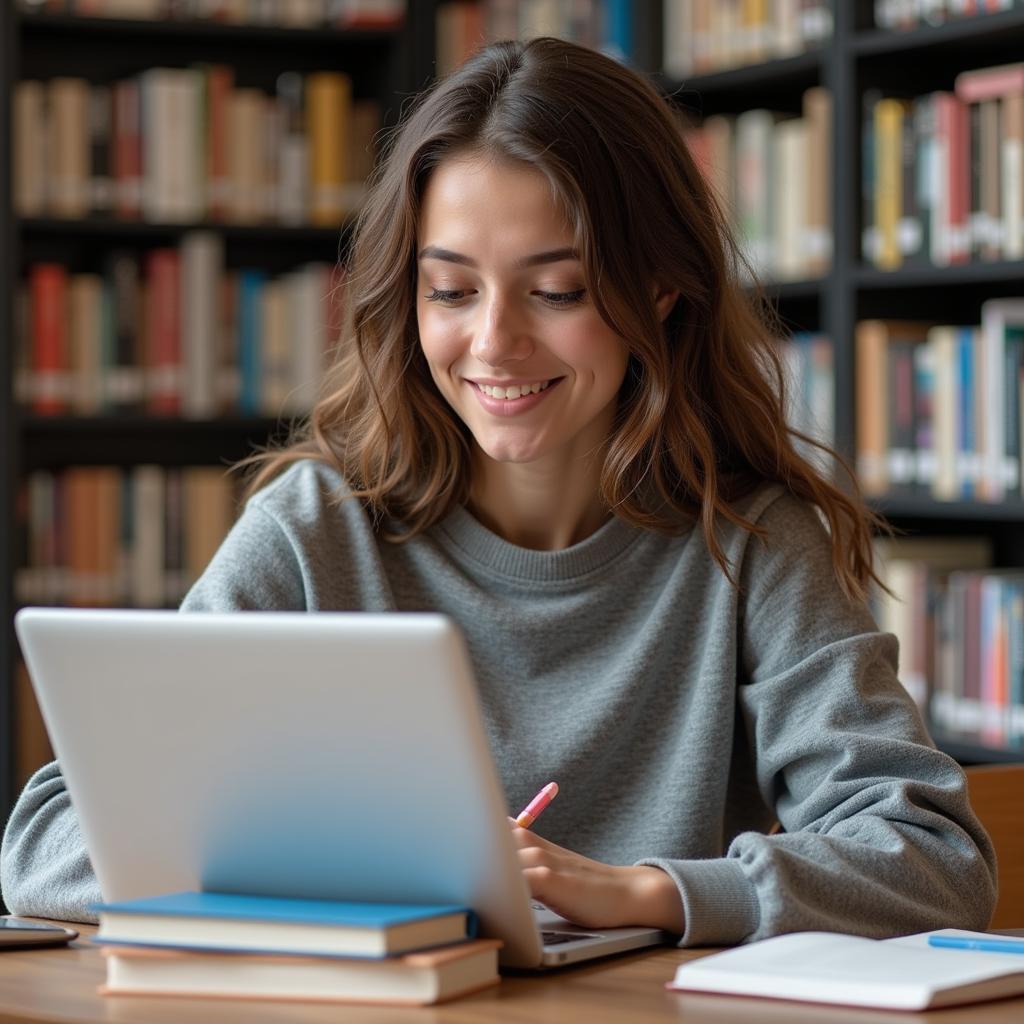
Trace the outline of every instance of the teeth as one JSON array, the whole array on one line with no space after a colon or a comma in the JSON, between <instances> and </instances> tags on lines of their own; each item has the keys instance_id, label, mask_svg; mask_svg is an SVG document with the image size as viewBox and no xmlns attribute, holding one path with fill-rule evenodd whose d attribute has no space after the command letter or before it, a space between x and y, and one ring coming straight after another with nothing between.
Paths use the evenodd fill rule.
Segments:
<instances>
[{"instance_id":1,"label":"teeth","mask_svg":"<svg viewBox=\"0 0 1024 1024\"><path fill-rule=\"evenodd\" d=\"M510 400L515 400L527 395L538 393L549 386L550 380L526 385L505 387L482 384L478 385L483 392L491 397Z\"/></svg>"}]
</instances>

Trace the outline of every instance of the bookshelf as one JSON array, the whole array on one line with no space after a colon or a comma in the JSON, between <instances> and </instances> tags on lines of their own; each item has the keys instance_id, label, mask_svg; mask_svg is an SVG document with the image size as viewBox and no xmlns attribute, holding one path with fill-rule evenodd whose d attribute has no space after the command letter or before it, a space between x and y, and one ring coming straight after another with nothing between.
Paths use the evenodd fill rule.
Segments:
<instances>
[{"instance_id":1,"label":"bookshelf","mask_svg":"<svg viewBox=\"0 0 1024 1024\"><path fill-rule=\"evenodd\" d=\"M38 415L15 404L10 385L15 376L15 346L10 342L17 324L17 283L30 263L52 260L76 272L100 270L104 254L117 250L140 255L158 247L176 247L195 229L211 230L222 240L224 267L254 266L275 275L311 262L333 264L348 246L350 221L328 225L230 222L176 223L123 219L105 213L70 219L52 215L18 216L14 208L12 170L14 128L11 105L18 80L76 76L95 84L108 84L134 76L151 67L186 67L204 63L230 65L237 84L273 94L276 76L282 72L343 71L351 77L354 97L376 100L385 126L396 123L403 104L433 76L433 4L411 3L401 26L365 28L302 28L196 20L152 20L90 17L28 8L8 1L0 6L0 317L5 339L0 351L0 559L0 804L5 818L21 780L16 755L16 645L11 621L18 604L14 581L25 541L18 508L19 483L36 470L55 472L73 466L110 466L125 470L144 464L172 467L225 466L287 430L288 420L236 413L190 420L122 412L92 416Z\"/></svg>"},{"instance_id":2,"label":"bookshelf","mask_svg":"<svg viewBox=\"0 0 1024 1024\"><path fill-rule=\"evenodd\" d=\"M760 63L673 80L662 71L662 1L637 2L632 12L633 63L684 108L704 115L735 114L758 106L798 113L804 90L820 84L832 93L832 264L822 278L769 283L766 291L788 327L827 334L834 344L836 444L851 459L856 448L854 327L861 318L928 316L950 322L977 322L980 303L989 297L1020 295L1024 261L1011 261L880 271L861 260L861 96L868 87L915 93L951 86L957 71L1018 59L1024 45L1024 9L1012 10L901 32L874 29L871 0L832 4L833 34L812 50ZM147 223L94 216L72 221L46 216L16 218L11 204L11 97L17 80L71 74L106 82L158 65L181 66L201 61L231 63L247 81L267 89L281 70L345 69L352 77L358 94L377 97L390 124L410 97L433 78L438 0L412 0L402 28L335 31L177 21L132 21L22 12L9 2L0 8L0 324L15 324L15 282L29 261L48 258L87 267L97 251L176 244L195 224ZM234 415L190 421L133 416L43 417L21 412L6 387L0 393L0 665L0 722L13 722L15 644L11 622L16 605L13 580L19 558L16 501L18 481L29 471L99 463L128 467L145 461L171 466L227 464L282 428L274 419ZM1024 566L1024 500L991 505L963 501L940 503L922 497L877 499L876 506L898 528L915 535L980 533L992 538L999 565ZM308 260L332 261L346 246L344 227L289 227L276 224L216 224L229 266L243 259L275 272ZM6 724L0 740L0 804L9 808L15 794L14 747ZM942 738L944 749L968 763L1017 757L1015 753ZM11 344L0 344L0 380L11 381L15 366Z\"/></svg>"}]
</instances>

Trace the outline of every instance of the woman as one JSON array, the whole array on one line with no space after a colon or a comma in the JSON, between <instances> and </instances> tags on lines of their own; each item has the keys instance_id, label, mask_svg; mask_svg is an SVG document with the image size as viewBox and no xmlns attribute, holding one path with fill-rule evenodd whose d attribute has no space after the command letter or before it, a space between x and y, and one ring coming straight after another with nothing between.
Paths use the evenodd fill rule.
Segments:
<instances>
[{"instance_id":1,"label":"woman","mask_svg":"<svg viewBox=\"0 0 1024 1024\"><path fill-rule=\"evenodd\" d=\"M348 280L347 317L336 370L302 440L259 458L248 507L182 609L440 610L460 622L477 670L486 724L510 808L518 808L549 778L562 788L538 831L512 830L533 896L584 926L656 925L678 935L682 944L741 942L795 929L829 929L877 936L948 926L984 928L994 900L993 850L969 808L959 767L932 748L915 708L897 681L895 640L877 632L863 601L871 578L870 515L797 453L784 422L780 375L769 334L735 279L739 258L666 103L640 76L595 53L556 40L487 47L420 101L392 142L356 228ZM7 828L2 864L4 896L15 912L82 919L99 895L58 770L51 764L30 781Z\"/></svg>"}]
</instances>

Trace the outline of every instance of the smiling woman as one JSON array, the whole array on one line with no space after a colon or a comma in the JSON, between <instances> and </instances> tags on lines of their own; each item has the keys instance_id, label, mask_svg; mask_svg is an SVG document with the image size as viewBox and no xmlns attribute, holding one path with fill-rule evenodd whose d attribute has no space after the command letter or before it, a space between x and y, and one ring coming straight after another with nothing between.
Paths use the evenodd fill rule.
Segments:
<instances>
[{"instance_id":1,"label":"smiling woman","mask_svg":"<svg viewBox=\"0 0 1024 1024\"><path fill-rule=\"evenodd\" d=\"M253 459L250 497L241 518L182 606L183 610L433 610L451 615L467 638L488 734L509 807L523 807L543 782L556 778L561 794L535 831L513 827L522 871L535 898L590 929L630 923L666 929L684 944L740 942L803 928L883 935L941 927L984 927L994 898L992 847L968 804L961 769L932 746L912 701L897 681L895 640L878 632L863 598L872 576L869 516L852 481L840 489L795 450L770 333L736 279L741 260L668 105L644 78L598 53L547 38L488 46L419 100L390 141L355 229L337 360L308 424L290 446ZM19 913L81 917L99 895L57 764L32 779L9 822L2 856L4 899Z\"/></svg>"}]
</instances>

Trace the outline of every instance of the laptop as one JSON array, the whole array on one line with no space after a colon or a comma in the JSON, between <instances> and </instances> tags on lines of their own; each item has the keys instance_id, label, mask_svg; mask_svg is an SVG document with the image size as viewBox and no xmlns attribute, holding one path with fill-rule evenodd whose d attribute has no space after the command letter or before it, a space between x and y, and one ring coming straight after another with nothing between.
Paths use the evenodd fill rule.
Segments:
<instances>
[{"instance_id":1,"label":"laptop","mask_svg":"<svg viewBox=\"0 0 1024 1024\"><path fill-rule=\"evenodd\" d=\"M484 731L470 662L458 627L444 615L415 613L211 613L25 608L15 616L16 631L105 902L187 889L314 898L461 903L478 912L481 934L503 939L501 962L506 967L535 968L560 965L663 942L665 934L652 928L582 929L531 901L512 841L505 802Z\"/></svg>"}]
</instances>

